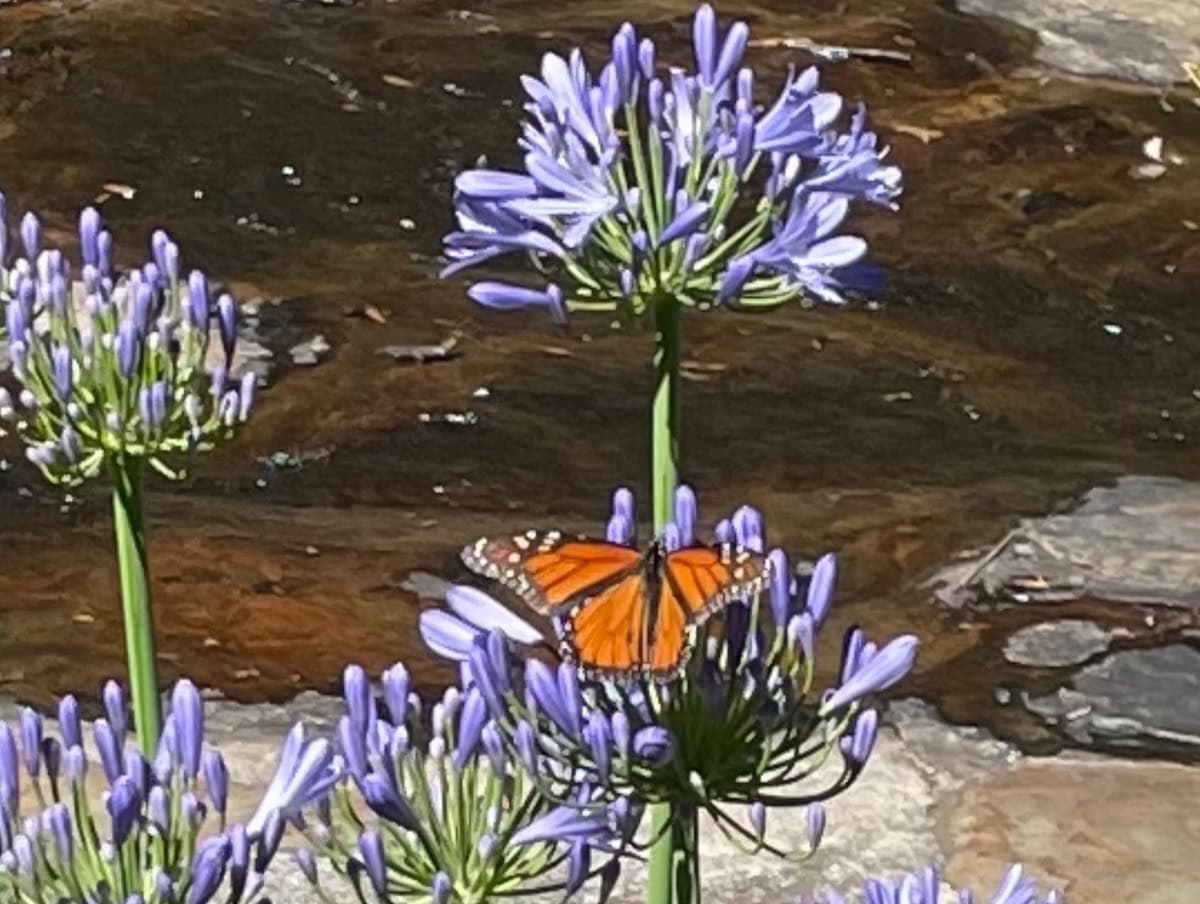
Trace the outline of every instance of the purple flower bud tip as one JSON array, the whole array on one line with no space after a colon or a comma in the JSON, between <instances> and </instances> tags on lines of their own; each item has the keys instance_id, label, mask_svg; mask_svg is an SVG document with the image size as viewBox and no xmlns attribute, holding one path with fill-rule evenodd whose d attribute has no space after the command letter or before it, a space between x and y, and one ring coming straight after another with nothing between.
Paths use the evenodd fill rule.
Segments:
<instances>
[{"instance_id":1,"label":"purple flower bud tip","mask_svg":"<svg viewBox=\"0 0 1200 904\"><path fill-rule=\"evenodd\" d=\"M191 866L191 884L186 904L206 904L216 892L224 877L230 854L230 844L228 836L221 835L207 839L197 850Z\"/></svg>"},{"instance_id":2,"label":"purple flower bud tip","mask_svg":"<svg viewBox=\"0 0 1200 904\"><path fill-rule=\"evenodd\" d=\"M852 673L844 682L821 706L822 713L827 713L852 704L868 694L880 692L894 685L907 675L914 663L919 641L914 635L903 635L892 640L865 665Z\"/></svg>"},{"instance_id":3,"label":"purple flower bud tip","mask_svg":"<svg viewBox=\"0 0 1200 904\"><path fill-rule=\"evenodd\" d=\"M669 732L665 729L658 726L648 726L638 730L633 739L632 746L634 754L639 758L648 761L655 765L663 765L671 760L674 752L673 741Z\"/></svg>"},{"instance_id":4,"label":"purple flower bud tip","mask_svg":"<svg viewBox=\"0 0 1200 904\"><path fill-rule=\"evenodd\" d=\"M40 715L31 709L27 707L21 710L20 723L21 744L23 761L26 771L30 777L36 779L40 771L41 755L43 736L43 723Z\"/></svg>"},{"instance_id":5,"label":"purple flower bud tip","mask_svg":"<svg viewBox=\"0 0 1200 904\"><path fill-rule=\"evenodd\" d=\"M310 883L315 886L319 884L318 877L318 870L316 858L312 851L306 847L299 847L294 850L294 857L298 867L301 872Z\"/></svg>"},{"instance_id":6,"label":"purple flower bud tip","mask_svg":"<svg viewBox=\"0 0 1200 904\"><path fill-rule=\"evenodd\" d=\"M451 896L453 889L453 883L449 876L444 872L439 871L435 876L432 884L431 895L432 904L447 904Z\"/></svg>"},{"instance_id":7,"label":"purple flower bud tip","mask_svg":"<svg viewBox=\"0 0 1200 904\"><path fill-rule=\"evenodd\" d=\"M130 835L141 809L141 798L136 786L129 778L120 775L114 782L106 805L112 821L113 844L119 848Z\"/></svg>"},{"instance_id":8,"label":"purple flower bud tip","mask_svg":"<svg viewBox=\"0 0 1200 904\"><path fill-rule=\"evenodd\" d=\"M824 834L826 823L826 810L821 804L812 804L806 810L807 829L809 842L813 849L818 847Z\"/></svg>"},{"instance_id":9,"label":"purple flower bud tip","mask_svg":"<svg viewBox=\"0 0 1200 904\"><path fill-rule=\"evenodd\" d=\"M378 831L368 829L361 834L359 840L359 852L362 857L367 875L375 891L381 898L385 898L387 894L387 872L382 839Z\"/></svg>"},{"instance_id":10,"label":"purple flower bud tip","mask_svg":"<svg viewBox=\"0 0 1200 904\"><path fill-rule=\"evenodd\" d=\"M237 307L231 295L224 293L217 299L217 311L220 334L227 362L231 360L236 342L237 332L238 312Z\"/></svg>"},{"instance_id":11,"label":"purple flower bud tip","mask_svg":"<svg viewBox=\"0 0 1200 904\"><path fill-rule=\"evenodd\" d=\"M41 226L40 221L34 213L28 211L22 219L20 226L20 232L27 260L36 261L40 250Z\"/></svg>"},{"instance_id":12,"label":"purple flower bud tip","mask_svg":"<svg viewBox=\"0 0 1200 904\"><path fill-rule=\"evenodd\" d=\"M211 749L205 749L202 758L202 767L208 791L209 797L218 813L224 814L227 806L229 773L224 760L220 753Z\"/></svg>"},{"instance_id":13,"label":"purple flower bud tip","mask_svg":"<svg viewBox=\"0 0 1200 904\"><path fill-rule=\"evenodd\" d=\"M67 748L79 747L82 743L81 725L77 699L72 695L67 695L61 698L58 708L58 721L63 745Z\"/></svg>"},{"instance_id":14,"label":"purple flower bud tip","mask_svg":"<svg viewBox=\"0 0 1200 904\"><path fill-rule=\"evenodd\" d=\"M172 694L171 713L175 722L181 762L186 774L193 779L199 774L201 763L204 728L204 712L202 700L195 685L189 679L182 679L176 683Z\"/></svg>"},{"instance_id":15,"label":"purple flower bud tip","mask_svg":"<svg viewBox=\"0 0 1200 904\"><path fill-rule=\"evenodd\" d=\"M830 554L825 554L816 564L809 581L806 599L806 608L812 615L815 624L819 626L823 621L832 603L833 591L836 580L836 558Z\"/></svg>"},{"instance_id":16,"label":"purple flower bud tip","mask_svg":"<svg viewBox=\"0 0 1200 904\"><path fill-rule=\"evenodd\" d=\"M89 206L81 212L79 224L81 255L85 263L94 266L99 263L99 251L97 241L102 225L100 214L95 208Z\"/></svg>"},{"instance_id":17,"label":"purple flower bud tip","mask_svg":"<svg viewBox=\"0 0 1200 904\"><path fill-rule=\"evenodd\" d=\"M246 422L252 409L255 400L257 385L257 375L253 372L247 372L241 379L239 392L238 417L239 422Z\"/></svg>"},{"instance_id":18,"label":"purple flower bud tip","mask_svg":"<svg viewBox=\"0 0 1200 904\"><path fill-rule=\"evenodd\" d=\"M766 824L767 814L765 805L760 801L756 801L749 805L748 818L755 837L760 840L764 838L766 830Z\"/></svg>"},{"instance_id":19,"label":"purple flower bud tip","mask_svg":"<svg viewBox=\"0 0 1200 904\"><path fill-rule=\"evenodd\" d=\"M693 22L693 41L698 73L710 85L716 64L717 26L715 12L709 4L704 4L696 12Z\"/></svg>"},{"instance_id":20,"label":"purple flower bud tip","mask_svg":"<svg viewBox=\"0 0 1200 904\"><path fill-rule=\"evenodd\" d=\"M545 307L555 322L562 323L566 321L566 310L561 289L553 284L540 291L503 283L486 281L472 285L467 293L470 298L483 306L501 310L512 310L531 307Z\"/></svg>"},{"instance_id":21,"label":"purple flower bud tip","mask_svg":"<svg viewBox=\"0 0 1200 904\"><path fill-rule=\"evenodd\" d=\"M873 748L878 732L878 711L871 709L860 714L856 719L849 747L849 756L856 763L860 765L866 763Z\"/></svg>"},{"instance_id":22,"label":"purple flower bud tip","mask_svg":"<svg viewBox=\"0 0 1200 904\"><path fill-rule=\"evenodd\" d=\"M678 528L682 545L689 545L694 541L698 507L696 495L690 486L682 485L676 489L674 504L674 522Z\"/></svg>"}]
</instances>

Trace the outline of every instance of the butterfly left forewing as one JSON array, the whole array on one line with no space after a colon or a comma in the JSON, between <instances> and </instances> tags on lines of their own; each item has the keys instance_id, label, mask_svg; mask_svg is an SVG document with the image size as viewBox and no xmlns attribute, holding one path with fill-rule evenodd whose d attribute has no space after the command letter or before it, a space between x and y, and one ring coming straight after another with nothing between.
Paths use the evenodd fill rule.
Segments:
<instances>
[{"instance_id":1,"label":"butterfly left forewing","mask_svg":"<svg viewBox=\"0 0 1200 904\"><path fill-rule=\"evenodd\" d=\"M637 568L642 558L636 550L603 541L566 537L558 531L530 531L512 537L482 538L464 548L461 555L464 564L477 574L499 583L522 599L533 610L545 616L556 616L571 608L582 599L596 595Z\"/></svg>"}]
</instances>

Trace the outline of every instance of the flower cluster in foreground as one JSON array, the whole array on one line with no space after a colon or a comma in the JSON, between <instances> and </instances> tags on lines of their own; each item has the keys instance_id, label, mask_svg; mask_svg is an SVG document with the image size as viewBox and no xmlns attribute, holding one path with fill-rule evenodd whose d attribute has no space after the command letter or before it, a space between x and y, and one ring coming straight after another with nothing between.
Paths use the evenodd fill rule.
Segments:
<instances>
[{"instance_id":1,"label":"flower cluster in foreground","mask_svg":"<svg viewBox=\"0 0 1200 904\"><path fill-rule=\"evenodd\" d=\"M329 858L336 870L347 875L364 901L368 891L377 899L482 902L503 895L550 890L577 891L590 876L603 875L609 887L616 880L617 858L635 818L628 799L606 800L603 790L585 782L569 785L569 802L557 806L545 786L567 787L563 773L552 763L540 761L536 742L526 737L517 747L507 744L481 687L469 679L447 690L423 720L420 700L409 689L408 672L399 663L382 674L382 699L376 700L364 669L352 665L344 671L346 712L337 725L336 736L346 773L331 797L298 821L316 852ZM302 849L297 856L298 868L325 895L312 851ZM363 821L364 809L374 818Z\"/></svg>"},{"instance_id":2,"label":"flower cluster in foreground","mask_svg":"<svg viewBox=\"0 0 1200 904\"><path fill-rule=\"evenodd\" d=\"M930 866L896 881L879 878L871 879L866 882L861 900L863 904L940 904L940 877L937 870ZM1038 892L1035 881L1024 874L1021 865L1013 865L1006 873L994 895L988 899L991 904L1065 904L1053 890L1042 897ZM847 900L836 892L828 892L811 904L847 904ZM972 904L976 900L973 892L967 889L958 889L954 891L960 904Z\"/></svg>"},{"instance_id":3,"label":"flower cluster in foreground","mask_svg":"<svg viewBox=\"0 0 1200 904\"><path fill-rule=\"evenodd\" d=\"M41 718L31 709L22 710L17 728L0 722L0 899L15 904L184 904L207 904L225 882L227 904L259 899L266 870L280 843L285 822L279 810L269 809L256 827L225 823L230 780L222 754L204 745L204 714L201 696L189 680L176 684L160 746L151 764L127 740L128 715L121 687L110 681L103 691L105 716L92 723L92 739L106 783L101 816L89 800L86 778L89 769L77 700L69 695L58 703L59 737L47 735ZM32 790L34 806L23 819L19 792L22 769Z\"/></svg>"},{"instance_id":4,"label":"flower cluster in foreground","mask_svg":"<svg viewBox=\"0 0 1200 904\"><path fill-rule=\"evenodd\" d=\"M247 418L255 398L255 376L249 373L236 382L230 375L237 334L237 308L231 296L222 293L213 301L207 277L196 269L184 278L178 246L160 229L152 237L152 260L122 276L114 270L112 238L94 207L83 210L78 223L82 264L75 282L69 260L59 249L43 248L40 220L28 212L18 228L23 254L8 264L4 199L0 195L0 298L13 373L21 387L15 399L0 387L0 420L14 422L29 458L51 482L70 485L96 476L110 459L143 459L168 476L174 476L161 457L167 453L208 449Z\"/></svg>"},{"instance_id":5,"label":"flower cluster in foreground","mask_svg":"<svg viewBox=\"0 0 1200 904\"><path fill-rule=\"evenodd\" d=\"M865 704L868 697L895 684L912 668L917 639L906 634L879 648L855 628L846 638L840 684L817 697L812 694L816 636L831 604L835 565L831 556L818 561L802 592L781 549L769 551L772 579L768 591L729 606L720 620L711 621L694 637L695 654L675 682L583 680L570 660L551 668L540 656L510 657L513 646L537 644L541 634L498 602L473 588L453 587L447 599L451 611L431 610L421 615L421 630L430 648L458 661L481 689L499 731L515 749L533 749L568 775L644 803L667 802L687 812L707 811L721 829L750 848L777 851L764 837L768 809L773 806L809 806L810 848L818 844L826 820L819 803L849 787L867 763L878 729L878 713ZM761 552L766 548L762 518L755 509L743 507L716 526L715 538ZM670 548L695 542L696 495L685 486L677 494L674 522L662 533ZM607 532L610 541L632 544L637 521L631 492L618 490ZM730 807L744 808L745 819L736 817ZM841 768L821 769L832 757Z\"/></svg>"},{"instance_id":6,"label":"flower cluster in foreground","mask_svg":"<svg viewBox=\"0 0 1200 904\"><path fill-rule=\"evenodd\" d=\"M839 303L846 289L871 289L880 283L881 270L864 264L866 240L841 231L855 199L892 207L901 190L901 171L888 163L861 105L845 118L843 97L821 88L816 68L791 73L777 98L767 107L756 104L756 74L742 63L750 32L744 22L734 22L721 38L713 9L705 4L692 23L696 69L658 68L656 45L625 22L612 38L611 57L595 75L587 69L581 50L543 56L540 77L523 77L527 117L519 144L524 154L522 170L467 169L454 182L458 229L445 237L448 275L513 251L529 253L539 271L555 280L541 289L490 281L474 283L467 293L477 302L494 308L543 307L558 321L574 310L614 311L635 317L664 299L700 308L724 305L763 309L800 296Z\"/></svg>"}]
</instances>

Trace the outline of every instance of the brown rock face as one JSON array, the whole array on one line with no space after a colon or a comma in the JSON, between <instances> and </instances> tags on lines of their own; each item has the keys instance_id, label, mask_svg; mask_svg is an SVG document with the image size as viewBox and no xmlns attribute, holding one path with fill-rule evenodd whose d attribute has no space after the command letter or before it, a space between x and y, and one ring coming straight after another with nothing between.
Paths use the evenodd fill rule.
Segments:
<instances>
[{"instance_id":1,"label":"brown rock face","mask_svg":"<svg viewBox=\"0 0 1200 904\"><path fill-rule=\"evenodd\" d=\"M1007 770L996 772L966 790L944 813L938 829L945 850L954 852L947 861L950 879L965 883L999 876L1006 865L1015 861L1026 863L1030 872L1064 891L1068 900L1086 902L1145 901L1157 904L1193 904L1200 899L1200 859L1196 858L1200 833L1200 771L1168 763L1115 761L1088 757L1073 757L1049 761L1026 760Z\"/></svg>"}]
</instances>

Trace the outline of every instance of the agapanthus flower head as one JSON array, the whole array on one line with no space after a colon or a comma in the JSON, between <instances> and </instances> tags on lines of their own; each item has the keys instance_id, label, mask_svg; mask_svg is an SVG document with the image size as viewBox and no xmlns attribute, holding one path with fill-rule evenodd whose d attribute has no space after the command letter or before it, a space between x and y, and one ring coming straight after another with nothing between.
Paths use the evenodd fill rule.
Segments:
<instances>
[{"instance_id":1,"label":"agapanthus flower head","mask_svg":"<svg viewBox=\"0 0 1200 904\"><path fill-rule=\"evenodd\" d=\"M829 609L835 570L832 557L820 558L806 580L793 571L783 550L768 548L762 514L745 505L717 523L715 540L763 554L770 579L762 591L729 603L720 615L689 631L690 654L681 675L669 682L579 669L567 642L559 665L547 665L541 633L496 600L473 588L455 587L448 594L449 610L427 610L419 622L424 639L437 653L458 661L481 694L497 727L527 769L556 779L571 776L613 795L706 811L729 833L751 849L779 851L763 838L766 806L809 806L812 847L825 828L821 802L845 789L863 771L880 724L869 698L899 681L912 668L917 640L906 634L877 649L857 628L847 635L840 686L814 694L813 673L818 631ZM668 548L700 543L697 498L691 488L681 487L676 498L675 520L663 532ZM610 542L633 544L636 513L630 491L615 492L607 533ZM839 775L814 786L815 768L831 756L843 764ZM537 653L524 657L511 655L518 648Z\"/></svg>"},{"instance_id":2,"label":"agapanthus flower head","mask_svg":"<svg viewBox=\"0 0 1200 904\"><path fill-rule=\"evenodd\" d=\"M203 749L203 705L197 688L185 679L175 686L160 748L153 764L146 762L126 734L127 716L123 691L111 681L103 690L105 716L92 723L92 738L107 786L99 801L89 799L86 777L89 768L74 697L60 701L61 738L45 736L40 718L30 710L22 711L18 732L0 722L0 899L15 904L60 904L64 902L127 902L144 893L146 902L208 904L225 882L227 902L258 901L264 873L274 851L267 836L251 839L242 825L226 825L225 813L227 773L219 751L204 747L202 780L196 751ZM21 763L33 790L23 808L17 792L22 783L17 764ZM13 736L19 737L20 761Z\"/></svg>"},{"instance_id":3,"label":"agapanthus flower head","mask_svg":"<svg viewBox=\"0 0 1200 904\"><path fill-rule=\"evenodd\" d=\"M520 750L499 709L506 688L472 680L470 671L425 712L409 688L407 670L397 664L382 675L382 699L377 702L364 669L348 666L343 681L347 711L336 727L336 742L346 770L331 805L301 821L316 851L330 856L336 868L345 870L362 892L369 887L377 898L476 901L552 884L572 892L590 876L604 869L618 854L634 815L627 800L613 798L606 790L562 773L525 768ZM315 868L306 864L302 872L314 883L319 882ZM366 810L372 815L365 824L357 814ZM486 639L479 644L480 655L488 655Z\"/></svg>"},{"instance_id":4,"label":"agapanthus flower head","mask_svg":"<svg viewBox=\"0 0 1200 904\"><path fill-rule=\"evenodd\" d=\"M611 42L611 58L597 70L588 69L581 51L544 55L539 75L523 77L526 118L519 143L524 155L520 172L473 168L460 174L455 183L456 230L445 237L448 275L514 251L528 252L557 280L546 291L486 281L468 293L479 303L494 308L543 307L559 320L566 311L613 311L636 317L665 299L698 309L724 305L768 307L799 297L840 303L846 291L877 288L880 272L863 264L867 242L841 232L851 201L861 200L892 207L903 188L900 168L886 163L876 134L867 129L862 104L847 118L842 96L821 89L816 68L791 73L776 101L765 107L756 106L754 72L742 64L750 33L745 23L735 22L722 32L713 9L704 4L693 20L694 70L673 66L664 70L652 40L639 40L632 23L623 23Z\"/></svg>"},{"instance_id":5,"label":"agapanthus flower head","mask_svg":"<svg viewBox=\"0 0 1200 904\"><path fill-rule=\"evenodd\" d=\"M866 880L860 904L937 904L944 899L941 895L941 878L936 868L926 867L897 879L873 878ZM1038 892L1035 880L1024 874L1021 864L1014 864L1006 872L997 890L987 901L991 904L1066 904L1055 891L1051 891L1043 895ZM848 899L833 891L828 891L817 897L811 904L849 904ZM973 904L977 899L971 889L961 888L953 891L959 904Z\"/></svg>"},{"instance_id":6,"label":"agapanthus flower head","mask_svg":"<svg viewBox=\"0 0 1200 904\"><path fill-rule=\"evenodd\" d=\"M120 276L113 270L111 238L94 207L85 209L80 218L81 267L75 274L62 251L42 248L40 223L32 212L22 221L21 234L26 256L10 261L4 257L5 241L0 239L0 300L14 375L22 387L16 403L0 404L0 418L14 423L27 448L27 457L51 482L72 485L96 475L110 461L122 458L144 460L168 476L176 476L163 459L169 454L208 449L247 419L254 397L254 375L235 380L230 375L236 337L236 306L227 294L214 301L202 273L181 274L179 248L161 229L154 234L151 263ZM8 232L0 215L0 237Z\"/></svg>"}]
</instances>

